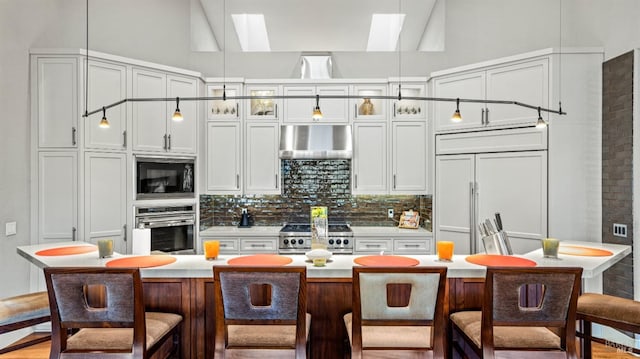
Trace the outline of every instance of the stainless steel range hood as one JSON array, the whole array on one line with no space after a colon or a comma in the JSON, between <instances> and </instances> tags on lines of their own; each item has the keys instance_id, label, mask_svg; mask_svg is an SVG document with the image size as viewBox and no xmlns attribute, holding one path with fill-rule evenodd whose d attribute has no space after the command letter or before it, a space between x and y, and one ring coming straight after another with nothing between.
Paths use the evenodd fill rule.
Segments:
<instances>
[{"instance_id":1,"label":"stainless steel range hood","mask_svg":"<svg viewBox=\"0 0 640 359\"><path fill-rule=\"evenodd\" d=\"M350 159L352 156L352 139L351 126L347 125L285 125L281 127L279 156L283 159Z\"/></svg>"}]
</instances>

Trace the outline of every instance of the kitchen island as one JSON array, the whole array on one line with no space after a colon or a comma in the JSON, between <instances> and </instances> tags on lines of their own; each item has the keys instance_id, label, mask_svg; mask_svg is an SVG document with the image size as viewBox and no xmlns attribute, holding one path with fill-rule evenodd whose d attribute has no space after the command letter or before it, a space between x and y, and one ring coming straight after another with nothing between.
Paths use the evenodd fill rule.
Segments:
<instances>
[{"instance_id":1,"label":"kitchen island","mask_svg":"<svg viewBox=\"0 0 640 359\"><path fill-rule=\"evenodd\" d=\"M222 256L213 261L206 261L202 255L176 255L173 263L162 266L141 269L144 285L145 304L148 310L160 310L178 313L184 316L182 335L181 358L212 358L215 333L215 305L213 291L213 277L212 266L217 265L226 265L228 259L239 257L235 255ZM342 316L351 310L351 276L355 255L337 255L324 267L315 267L301 255L291 255L293 265L306 266L308 279L307 308L312 317L311 328L312 356L316 358L332 358L341 357L344 350L348 348ZM450 311L479 308L486 267L467 262L465 255L455 255L452 262L439 262L435 255L410 256L419 261L419 266L448 266L448 307ZM585 242L562 242L563 246L567 244L609 250L613 255L600 257L592 256L560 255L558 259L543 258L541 249L519 256L533 261L539 266L578 266L583 268L583 291L599 291L602 272L632 252L630 246ZM80 242L60 243L17 247L18 253L39 268L50 267L80 266L101 267L114 258L131 257L115 253L113 258L99 259L97 250L88 253L63 256L39 256L36 252L50 248L91 244Z\"/></svg>"}]
</instances>

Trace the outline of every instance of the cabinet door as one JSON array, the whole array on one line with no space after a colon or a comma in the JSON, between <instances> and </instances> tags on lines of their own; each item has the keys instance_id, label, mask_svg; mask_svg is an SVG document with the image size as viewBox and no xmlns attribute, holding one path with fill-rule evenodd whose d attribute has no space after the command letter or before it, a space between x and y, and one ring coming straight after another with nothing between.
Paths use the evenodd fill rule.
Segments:
<instances>
[{"instance_id":1,"label":"cabinet door","mask_svg":"<svg viewBox=\"0 0 640 359\"><path fill-rule=\"evenodd\" d=\"M252 99L250 100L245 100L246 119L251 120L279 120L279 110L281 99ZM245 90L245 95L255 97L264 96L279 96L281 93L281 87L277 85L246 85Z\"/></svg>"},{"instance_id":2,"label":"cabinet door","mask_svg":"<svg viewBox=\"0 0 640 359\"><path fill-rule=\"evenodd\" d=\"M471 254L471 233L474 213L473 196L475 165L475 154L467 155L445 155L436 157L435 170L435 180L433 228L436 240L453 241L455 254Z\"/></svg>"},{"instance_id":3,"label":"cabinet door","mask_svg":"<svg viewBox=\"0 0 640 359\"><path fill-rule=\"evenodd\" d=\"M348 100L346 97L348 94L348 86L317 86L316 92L320 97L319 103L323 116L322 120L319 122L344 123L348 122ZM333 99L329 98L323 98L323 96L345 96L345 98L337 98Z\"/></svg>"},{"instance_id":4,"label":"cabinet door","mask_svg":"<svg viewBox=\"0 0 640 359\"><path fill-rule=\"evenodd\" d=\"M209 122L207 134L207 155L206 159L207 163L207 191L211 194L237 194L241 193L240 177L241 173L241 128L239 122L218 122L220 123Z\"/></svg>"},{"instance_id":5,"label":"cabinet door","mask_svg":"<svg viewBox=\"0 0 640 359\"><path fill-rule=\"evenodd\" d=\"M313 111L315 107L315 99L297 99L284 99L283 103L284 107L284 123L308 123L313 122L312 117ZM316 95L314 86L283 86L283 94L286 96L314 96ZM320 106L324 116L324 106L323 108L324 101L321 101Z\"/></svg>"},{"instance_id":6,"label":"cabinet door","mask_svg":"<svg viewBox=\"0 0 640 359\"><path fill-rule=\"evenodd\" d=\"M187 153L191 154L196 153L197 143L197 134L198 114L196 101L180 101L179 105L183 120L179 121L168 120L169 134L168 132L167 148L170 152L179 153ZM196 79L169 75L167 78L167 91L168 97L196 97L198 92ZM176 109L176 102L167 102L166 112L171 118Z\"/></svg>"},{"instance_id":7,"label":"cabinet door","mask_svg":"<svg viewBox=\"0 0 640 359\"><path fill-rule=\"evenodd\" d=\"M393 251L393 239L389 238L367 237L355 237L354 240L354 254L379 254L382 252L386 252L388 253Z\"/></svg>"},{"instance_id":8,"label":"cabinet door","mask_svg":"<svg viewBox=\"0 0 640 359\"><path fill-rule=\"evenodd\" d=\"M85 241L96 243L100 239L113 239L115 252L127 253L126 240L126 177L126 159L124 154L112 153L103 153L85 152L85 159L84 177L85 185L85 216L84 221Z\"/></svg>"},{"instance_id":9,"label":"cabinet door","mask_svg":"<svg viewBox=\"0 0 640 359\"><path fill-rule=\"evenodd\" d=\"M478 154L476 161L476 180L478 184L478 220L483 221L487 218L493 218L496 212L500 212L504 228L510 239L514 253L520 254L524 253L517 248L524 248L531 249L530 241L537 241L547 236L547 156L546 151L521 152L486 154Z\"/></svg>"},{"instance_id":10,"label":"cabinet door","mask_svg":"<svg viewBox=\"0 0 640 359\"><path fill-rule=\"evenodd\" d=\"M460 75L450 76L436 79L434 83L434 97L443 98L485 99L485 82L486 76L484 71ZM462 122L452 122L451 118L456 109L456 102L442 102L438 101L434 103L434 111L435 131L444 131L457 130L469 128L478 128L483 126L482 118L485 105L481 103L461 103L459 108L462 116Z\"/></svg>"},{"instance_id":11,"label":"cabinet door","mask_svg":"<svg viewBox=\"0 0 640 359\"><path fill-rule=\"evenodd\" d=\"M38 237L39 243L77 240L78 218L78 191L77 154L73 152L40 152L38 170Z\"/></svg>"},{"instance_id":12,"label":"cabinet door","mask_svg":"<svg viewBox=\"0 0 640 359\"><path fill-rule=\"evenodd\" d=\"M77 148L78 98L78 63L76 58L37 58L37 100L38 146L44 148Z\"/></svg>"},{"instance_id":13,"label":"cabinet door","mask_svg":"<svg viewBox=\"0 0 640 359\"><path fill-rule=\"evenodd\" d=\"M352 114L350 117L355 120L386 120L386 99L372 98L368 98L367 96L387 96L387 85L377 85L373 84L371 85L353 85L350 90L352 95L357 96L362 96L362 98L356 98L351 100L350 110ZM364 103L367 98L368 102Z\"/></svg>"},{"instance_id":14,"label":"cabinet door","mask_svg":"<svg viewBox=\"0 0 640 359\"><path fill-rule=\"evenodd\" d=\"M240 100L230 99L222 100L224 92L227 97L233 97L240 96L242 93L240 84L207 84L207 97L215 97L219 99L208 101L207 110L209 120L220 120L224 121L233 120L239 120L241 117L240 110L241 112Z\"/></svg>"},{"instance_id":15,"label":"cabinet door","mask_svg":"<svg viewBox=\"0 0 640 359\"><path fill-rule=\"evenodd\" d=\"M421 100L408 99L407 97L422 97L426 96L426 84L408 83L404 83L400 84L396 83L391 85L391 96L397 96L401 84L401 92L403 99L399 101L397 99L393 101L391 111L391 119L410 120L422 120L426 119L426 102Z\"/></svg>"},{"instance_id":16,"label":"cabinet door","mask_svg":"<svg viewBox=\"0 0 640 359\"><path fill-rule=\"evenodd\" d=\"M532 105L538 105L546 108L549 104L549 87L548 58L487 70L487 98L501 100L516 101ZM519 106L495 104L488 104L489 111L487 125L494 126L520 124L535 124L538 116L535 110Z\"/></svg>"},{"instance_id":17,"label":"cabinet door","mask_svg":"<svg viewBox=\"0 0 640 359\"><path fill-rule=\"evenodd\" d=\"M132 122L133 128L134 150L143 151L153 151L164 152L167 147L167 135L166 122L168 117L166 103L158 101L152 101L148 102L132 102L133 113ZM133 98L166 98L166 78L165 74L139 69L133 69Z\"/></svg>"},{"instance_id":18,"label":"cabinet door","mask_svg":"<svg viewBox=\"0 0 640 359\"><path fill-rule=\"evenodd\" d=\"M387 133L386 129L387 125L385 122L357 122L353 125L354 131L354 155L352 163L353 169L353 179L352 194L383 194L388 192L387 179L388 175L387 164Z\"/></svg>"},{"instance_id":19,"label":"cabinet door","mask_svg":"<svg viewBox=\"0 0 640 359\"><path fill-rule=\"evenodd\" d=\"M246 124L246 149L245 153L246 159L245 163L246 167L245 176L245 194L280 194L280 163L278 155L279 137L279 123L250 122Z\"/></svg>"},{"instance_id":20,"label":"cabinet door","mask_svg":"<svg viewBox=\"0 0 640 359\"><path fill-rule=\"evenodd\" d=\"M426 126L424 122L398 122L392 122L392 180L391 193L416 194L425 194L427 189L427 139Z\"/></svg>"},{"instance_id":21,"label":"cabinet door","mask_svg":"<svg viewBox=\"0 0 640 359\"><path fill-rule=\"evenodd\" d=\"M90 60L88 67L88 112L127 98L126 83L126 67L119 65L98 61ZM122 150L126 148L126 105L123 104L107 110L106 115L110 125L110 128L100 128L99 124L103 114L99 112L83 119L85 139L85 148L95 149Z\"/></svg>"}]
</instances>

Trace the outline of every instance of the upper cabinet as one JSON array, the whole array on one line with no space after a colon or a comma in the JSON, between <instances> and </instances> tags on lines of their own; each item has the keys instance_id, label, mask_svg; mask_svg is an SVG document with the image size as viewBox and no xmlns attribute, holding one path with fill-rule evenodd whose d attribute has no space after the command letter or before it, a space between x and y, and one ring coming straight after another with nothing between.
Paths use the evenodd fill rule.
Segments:
<instances>
[{"instance_id":1,"label":"upper cabinet","mask_svg":"<svg viewBox=\"0 0 640 359\"><path fill-rule=\"evenodd\" d=\"M242 141L241 124L237 122L216 122L210 121L207 123L206 170L206 192L209 194L242 194L241 172L242 164L241 160L242 156L241 147Z\"/></svg>"},{"instance_id":2,"label":"upper cabinet","mask_svg":"<svg viewBox=\"0 0 640 359\"><path fill-rule=\"evenodd\" d=\"M279 131L280 127L278 123L272 122L252 121L246 123L245 134L245 157L244 194L280 194L280 160L278 156L279 138Z\"/></svg>"},{"instance_id":3,"label":"upper cabinet","mask_svg":"<svg viewBox=\"0 0 640 359\"><path fill-rule=\"evenodd\" d=\"M391 144L391 154L392 158L391 163L391 187L390 192L393 194L425 194L427 191L427 165L428 161L427 154L428 143L427 130L425 122L417 121L395 121L392 123Z\"/></svg>"},{"instance_id":4,"label":"upper cabinet","mask_svg":"<svg viewBox=\"0 0 640 359\"><path fill-rule=\"evenodd\" d=\"M284 108L283 123L310 123L314 122L331 123L346 123L349 121L348 108L349 101L346 97L349 94L348 85L283 85L283 94L286 96L300 96L309 98L297 98L285 99L283 103ZM316 105L316 95L320 96L318 104L323 115L321 120L315 120L311 118ZM325 96L346 96L343 98L322 98Z\"/></svg>"},{"instance_id":5,"label":"upper cabinet","mask_svg":"<svg viewBox=\"0 0 640 359\"><path fill-rule=\"evenodd\" d=\"M352 85L350 89L350 94L359 98L353 98L350 102L350 118L357 121L364 120L386 120L387 111L386 110L388 100L375 97L387 96L387 84L374 84L366 85L362 84L360 85Z\"/></svg>"},{"instance_id":6,"label":"upper cabinet","mask_svg":"<svg viewBox=\"0 0 640 359\"><path fill-rule=\"evenodd\" d=\"M78 148L79 90L78 57L38 57L32 64L32 73L36 73L32 87L32 97L35 101L34 115L37 119L35 129L37 136L37 143L40 148Z\"/></svg>"},{"instance_id":7,"label":"upper cabinet","mask_svg":"<svg viewBox=\"0 0 640 359\"><path fill-rule=\"evenodd\" d=\"M241 119L241 101L233 98L242 95L242 85L238 83L231 83L221 84L207 84L206 89L207 93L207 97L214 97L218 99L207 101L207 111L209 120L221 120L225 121Z\"/></svg>"},{"instance_id":8,"label":"upper cabinet","mask_svg":"<svg viewBox=\"0 0 640 359\"><path fill-rule=\"evenodd\" d=\"M278 120L280 115L282 99L277 98L267 98L272 97L281 96L282 93L281 86L277 85L245 85L245 96L256 97L245 101L245 116L247 120Z\"/></svg>"},{"instance_id":9,"label":"upper cabinet","mask_svg":"<svg viewBox=\"0 0 640 359\"><path fill-rule=\"evenodd\" d=\"M106 105L114 103L127 97L127 85L126 66L114 63L92 60L88 61L88 103L87 110L92 111ZM106 114L110 125L109 128L100 128L99 124L102 117L102 111L83 119L85 141L85 147L93 149L118 150L126 150L127 142L127 124L126 105L121 105L107 110Z\"/></svg>"},{"instance_id":10,"label":"upper cabinet","mask_svg":"<svg viewBox=\"0 0 640 359\"><path fill-rule=\"evenodd\" d=\"M514 101L545 108L549 106L549 59L544 57L513 63L486 67L434 77L433 84L433 97L485 100ZM450 102L434 102L434 109L435 131L452 131L470 129L534 125L537 120L537 112L531 109L511 104L473 103L460 102L461 122L452 122L451 118L456 108L456 101Z\"/></svg>"},{"instance_id":11,"label":"upper cabinet","mask_svg":"<svg viewBox=\"0 0 640 359\"><path fill-rule=\"evenodd\" d=\"M426 101L413 99L412 97L426 97L426 81L412 82L414 81L406 81L408 82L391 83L390 88L390 96L398 96L399 92L401 95L401 100L393 99L391 105L391 120L424 120L427 118L426 113Z\"/></svg>"},{"instance_id":12,"label":"upper cabinet","mask_svg":"<svg viewBox=\"0 0 640 359\"><path fill-rule=\"evenodd\" d=\"M387 159L388 155L387 144L387 125L386 121L359 121L353 124L353 131L354 153L352 163L352 193L357 195L362 194L388 194L387 178L388 176Z\"/></svg>"},{"instance_id":13,"label":"upper cabinet","mask_svg":"<svg viewBox=\"0 0 640 359\"><path fill-rule=\"evenodd\" d=\"M132 102L133 114L133 128L134 150L139 151L186 153L196 153L197 105L189 101L180 102L180 108L184 119L179 123L174 123L172 116L175 110L176 103L157 101ZM132 72L133 82L133 98L195 97L197 93L197 79L166 74L161 72L144 69L134 68Z\"/></svg>"}]
</instances>

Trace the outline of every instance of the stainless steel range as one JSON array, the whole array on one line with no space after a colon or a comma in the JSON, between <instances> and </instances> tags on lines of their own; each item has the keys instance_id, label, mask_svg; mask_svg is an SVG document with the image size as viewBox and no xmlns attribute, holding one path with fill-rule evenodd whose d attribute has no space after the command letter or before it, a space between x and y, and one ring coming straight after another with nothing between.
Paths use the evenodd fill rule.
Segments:
<instances>
[{"instance_id":1,"label":"stainless steel range","mask_svg":"<svg viewBox=\"0 0 640 359\"><path fill-rule=\"evenodd\" d=\"M287 224L279 231L279 241L278 252L281 254L303 254L311 249L311 224ZM330 223L328 226L328 250L336 254L352 254L353 250L353 233L349 225L340 223Z\"/></svg>"}]
</instances>

